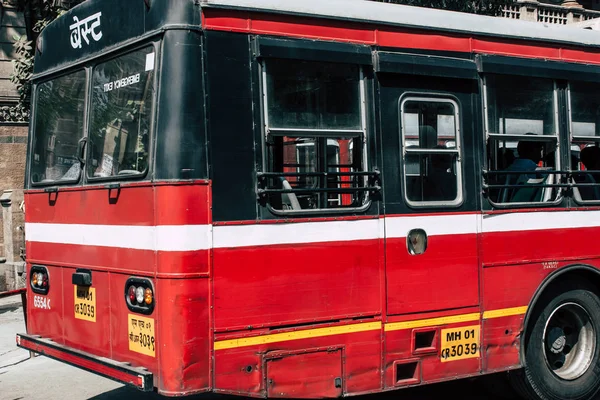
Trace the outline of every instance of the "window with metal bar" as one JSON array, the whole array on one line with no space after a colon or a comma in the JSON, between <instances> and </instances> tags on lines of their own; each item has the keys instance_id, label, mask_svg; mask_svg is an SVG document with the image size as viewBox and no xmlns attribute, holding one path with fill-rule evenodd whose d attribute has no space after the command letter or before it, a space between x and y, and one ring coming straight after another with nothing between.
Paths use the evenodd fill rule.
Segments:
<instances>
[{"instance_id":1,"label":"window with metal bar","mask_svg":"<svg viewBox=\"0 0 600 400\"><path fill-rule=\"evenodd\" d=\"M487 168L484 172L484 188L491 203L500 206L524 206L543 203L553 204L558 200L563 186L560 173L560 154L557 109L557 94L554 81L550 79L490 74L484 79L486 122Z\"/></svg>"},{"instance_id":2,"label":"window with metal bar","mask_svg":"<svg viewBox=\"0 0 600 400\"><path fill-rule=\"evenodd\" d=\"M598 96L600 84L588 82L569 82L569 99L570 130L571 144L571 167L568 176L568 182L573 185L573 199L579 203L600 203L600 100Z\"/></svg>"},{"instance_id":3,"label":"window with metal bar","mask_svg":"<svg viewBox=\"0 0 600 400\"><path fill-rule=\"evenodd\" d=\"M263 104L265 128L264 153L264 170L258 174L258 197L275 212L340 211L361 208L367 204L370 191L377 190L375 174L367 172L365 115L364 102L365 93L362 72L358 66L352 65L294 60L271 59L263 62Z\"/></svg>"}]
</instances>

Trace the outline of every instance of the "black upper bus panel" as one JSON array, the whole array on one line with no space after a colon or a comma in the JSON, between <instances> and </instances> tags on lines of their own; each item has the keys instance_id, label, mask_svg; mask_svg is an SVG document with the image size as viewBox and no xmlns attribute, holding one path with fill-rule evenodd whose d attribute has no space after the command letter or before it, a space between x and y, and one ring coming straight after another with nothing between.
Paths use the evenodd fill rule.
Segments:
<instances>
[{"instance_id":1,"label":"black upper bus panel","mask_svg":"<svg viewBox=\"0 0 600 400\"><path fill-rule=\"evenodd\" d=\"M156 30L168 27L200 26L200 6L193 0L89 0L67 12L63 17L52 22L41 34L36 51L34 74L55 69L74 60L86 59L110 50L114 46L120 46L129 41L133 41ZM47 38L52 38L51 44Z\"/></svg>"}]
</instances>

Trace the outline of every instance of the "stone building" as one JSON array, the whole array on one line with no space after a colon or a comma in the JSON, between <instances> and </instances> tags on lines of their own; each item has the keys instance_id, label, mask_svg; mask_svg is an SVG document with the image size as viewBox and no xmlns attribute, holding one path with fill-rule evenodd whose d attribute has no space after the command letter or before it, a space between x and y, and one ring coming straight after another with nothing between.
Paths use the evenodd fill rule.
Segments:
<instances>
[{"instance_id":1,"label":"stone building","mask_svg":"<svg viewBox=\"0 0 600 400\"><path fill-rule=\"evenodd\" d=\"M600 17L600 0L517 0L514 5L505 9L503 16L507 18L518 19L529 21L535 21L543 23L567 25L568 24L582 23L586 21L590 21Z\"/></svg>"},{"instance_id":2,"label":"stone building","mask_svg":"<svg viewBox=\"0 0 600 400\"><path fill-rule=\"evenodd\" d=\"M3 111L0 115L0 291L13 288L17 285L14 262L20 262L20 249L24 246L23 213L20 206L23 196L25 160L28 127L27 122L18 122L7 113ZM18 102L18 94L15 87L9 79L13 69L12 61L15 56L14 48L15 36L21 36L26 34L26 26L23 14L17 11L10 1L3 1L0 11L0 108L12 107ZM13 237L11 241L5 239Z\"/></svg>"}]
</instances>

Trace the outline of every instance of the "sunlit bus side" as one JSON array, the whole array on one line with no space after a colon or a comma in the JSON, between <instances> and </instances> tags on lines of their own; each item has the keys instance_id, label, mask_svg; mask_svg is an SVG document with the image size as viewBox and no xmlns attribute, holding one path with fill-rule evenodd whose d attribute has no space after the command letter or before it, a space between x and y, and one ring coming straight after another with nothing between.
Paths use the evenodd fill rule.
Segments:
<instances>
[{"instance_id":1,"label":"sunlit bus side","mask_svg":"<svg viewBox=\"0 0 600 400\"><path fill-rule=\"evenodd\" d=\"M204 392L274 398L331 398L379 392L500 372L522 396L532 399L593 399L600 389L600 254L595 240L600 232L600 66L598 33L586 30L367 1L166 0L88 0L61 16L42 32L36 51L26 179L27 332L16 335L19 346L131 386L173 397Z\"/></svg>"}]
</instances>

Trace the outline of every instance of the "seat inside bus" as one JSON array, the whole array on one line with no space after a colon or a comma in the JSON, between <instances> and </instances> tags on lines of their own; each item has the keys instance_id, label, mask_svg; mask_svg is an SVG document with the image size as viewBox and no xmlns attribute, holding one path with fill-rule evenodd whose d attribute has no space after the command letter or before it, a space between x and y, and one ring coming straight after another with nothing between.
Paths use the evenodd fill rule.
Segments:
<instances>
[{"instance_id":1,"label":"seat inside bus","mask_svg":"<svg viewBox=\"0 0 600 400\"><path fill-rule=\"evenodd\" d=\"M553 200L555 187L546 187L543 185L551 185L555 183L555 176L552 174L537 174L534 178L530 175L534 175L533 170L531 173L513 174L508 174L505 179L504 185L539 185L537 186L530 186L519 188L510 187L500 190L499 202L503 203L540 202L547 202ZM538 167L535 171L548 171L552 168L542 167Z\"/></svg>"},{"instance_id":2,"label":"seat inside bus","mask_svg":"<svg viewBox=\"0 0 600 400\"><path fill-rule=\"evenodd\" d=\"M301 208L300 204L295 193L282 193L282 205L283 209L288 210L300 210ZM288 181L284 177L280 177L282 188L291 191L292 187Z\"/></svg>"}]
</instances>

